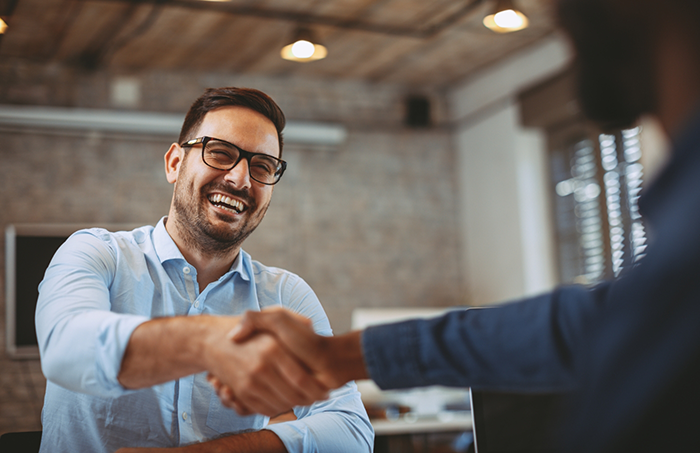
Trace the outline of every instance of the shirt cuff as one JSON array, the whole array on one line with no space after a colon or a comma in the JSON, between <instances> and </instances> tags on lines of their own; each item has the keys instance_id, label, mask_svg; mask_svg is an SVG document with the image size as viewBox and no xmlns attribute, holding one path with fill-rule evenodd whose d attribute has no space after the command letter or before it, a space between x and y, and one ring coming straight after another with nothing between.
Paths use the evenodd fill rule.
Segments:
<instances>
[{"instance_id":1,"label":"shirt cuff","mask_svg":"<svg viewBox=\"0 0 700 453\"><path fill-rule=\"evenodd\" d=\"M133 315L119 315L103 322L98 334L98 338L96 354L97 366L96 378L98 386L111 395L116 396L130 391L122 386L118 379L124 354L133 331L141 324L150 319L146 317Z\"/></svg>"}]
</instances>

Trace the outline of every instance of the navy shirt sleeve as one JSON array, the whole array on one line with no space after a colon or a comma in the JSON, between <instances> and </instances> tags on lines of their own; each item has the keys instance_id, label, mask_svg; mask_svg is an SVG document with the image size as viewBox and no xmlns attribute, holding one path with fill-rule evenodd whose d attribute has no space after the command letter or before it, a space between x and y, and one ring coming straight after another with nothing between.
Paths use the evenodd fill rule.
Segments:
<instances>
[{"instance_id":1,"label":"navy shirt sleeve","mask_svg":"<svg viewBox=\"0 0 700 453\"><path fill-rule=\"evenodd\" d=\"M433 385L486 388L507 391L556 391L569 390L575 386L573 352L587 327L605 308L609 284L603 284L592 289L576 286L562 287L549 294L489 308L457 310L435 319L406 321L387 325L370 327L362 333L362 347L369 373L374 381L383 389L391 389Z\"/></svg>"}]
</instances>

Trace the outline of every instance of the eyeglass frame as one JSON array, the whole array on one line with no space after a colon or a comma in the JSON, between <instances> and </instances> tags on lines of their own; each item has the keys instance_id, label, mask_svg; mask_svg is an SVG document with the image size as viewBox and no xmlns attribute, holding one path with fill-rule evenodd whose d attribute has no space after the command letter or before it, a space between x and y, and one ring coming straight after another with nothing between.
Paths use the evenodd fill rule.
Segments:
<instances>
[{"instance_id":1,"label":"eyeglass frame","mask_svg":"<svg viewBox=\"0 0 700 453\"><path fill-rule=\"evenodd\" d=\"M245 150L236 145L225 140L209 136L204 136L192 139L179 145L182 148L193 147L201 143L202 145L202 151L201 156L204 163L211 168L222 171L229 171L236 167L243 158L247 161L250 178L259 183L265 185L274 185L279 182L287 167L287 162L283 160L265 153L256 153ZM233 147L238 150L239 156L230 168L227 169L215 167L206 161L204 156L207 143L212 140L222 142ZM272 183L260 181L253 176L251 170L251 159L257 155L261 155L267 158L273 159L279 163L279 168L273 175L273 176L278 174L277 179Z\"/></svg>"}]
</instances>

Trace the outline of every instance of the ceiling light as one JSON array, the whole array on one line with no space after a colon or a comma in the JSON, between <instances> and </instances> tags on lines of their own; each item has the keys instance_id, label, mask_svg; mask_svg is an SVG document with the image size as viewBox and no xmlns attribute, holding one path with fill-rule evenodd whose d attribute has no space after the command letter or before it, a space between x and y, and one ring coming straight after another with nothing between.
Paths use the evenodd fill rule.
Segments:
<instances>
[{"instance_id":1,"label":"ceiling light","mask_svg":"<svg viewBox=\"0 0 700 453\"><path fill-rule=\"evenodd\" d=\"M483 20L484 25L493 31L500 33L506 33L520 30L526 28L529 22L526 16L519 10L515 6L513 0L497 0L495 9L492 14L486 16Z\"/></svg>"},{"instance_id":2,"label":"ceiling light","mask_svg":"<svg viewBox=\"0 0 700 453\"><path fill-rule=\"evenodd\" d=\"M289 44L282 48L281 53L282 58L292 61L303 62L313 61L325 58L327 55L327 50L324 46L320 44L314 33L309 28L301 28L296 31L293 39Z\"/></svg>"},{"instance_id":3,"label":"ceiling light","mask_svg":"<svg viewBox=\"0 0 700 453\"><path fill-rule=\"evenodd\" d=\"M8 27L7 23L1 18L0 19L0 34L4 34L6 31Z\"/></svg>"}]
</instances>

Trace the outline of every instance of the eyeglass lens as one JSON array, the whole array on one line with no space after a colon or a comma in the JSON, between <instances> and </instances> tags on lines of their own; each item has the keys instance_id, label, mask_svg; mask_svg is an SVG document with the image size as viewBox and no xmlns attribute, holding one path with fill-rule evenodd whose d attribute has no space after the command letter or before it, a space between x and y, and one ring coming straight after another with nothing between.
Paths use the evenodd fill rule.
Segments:
<instances>
[{"instance_id":1,"label":"eyeglass lens","mask_svg":"<svg viewBox=\"0 0 700 453\"><path fill-rule=\"evenodd\" d=\"M230 170L239 158L240 154L240 150L230 144L213 139L208 141L204 150L203 155L205 162L212 167L223 170ZM250 176L257 181L268 184L276 182L279 178L279 172L281 164L276 158L262 154L252 154L248 156L243 156L248 160Z\"/></svg>"}]
</instances>

